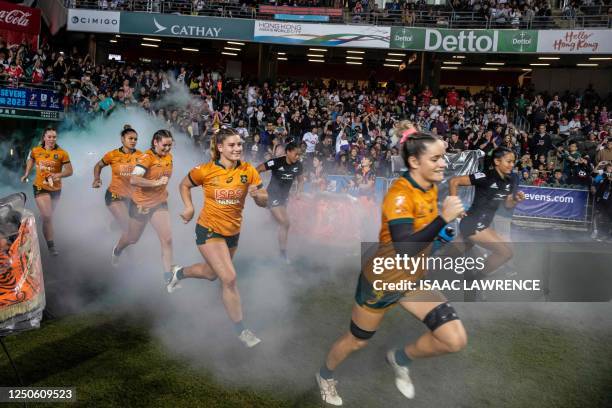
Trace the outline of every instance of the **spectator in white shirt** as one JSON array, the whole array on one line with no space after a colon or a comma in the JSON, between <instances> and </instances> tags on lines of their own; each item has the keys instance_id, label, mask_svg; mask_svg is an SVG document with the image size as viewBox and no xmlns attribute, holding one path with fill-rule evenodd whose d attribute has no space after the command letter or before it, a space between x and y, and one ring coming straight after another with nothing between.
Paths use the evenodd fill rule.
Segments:
<instances>
[{"instance_id":1,"label":"spectator in white shirt","mask_svg":"<svg viewBox=\"0 0 612 408\"><path fill-rule=\"evenodd\" d=\"M302 142L306 143L306 152L304 152L308 155L314 155L316 146L319 141L319 138L317 132L317 128L313 127L311 132L306 132L303 136Z\"/></svg>"}]
</instances>

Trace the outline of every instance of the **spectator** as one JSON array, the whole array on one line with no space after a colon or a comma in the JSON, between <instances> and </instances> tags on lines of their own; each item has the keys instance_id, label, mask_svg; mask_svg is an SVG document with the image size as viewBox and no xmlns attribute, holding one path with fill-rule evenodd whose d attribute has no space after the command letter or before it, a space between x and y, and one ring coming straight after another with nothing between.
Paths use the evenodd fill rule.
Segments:
<instances>
[{"instance_id":1,"label":"spectator","mask_svg":"<svg viewBox=\"0 0 612 408\"><path fill-rule=\"evenodd\" d=\"M605 147L597 152L595 156L595 162L599 164L599 163L604 162L612 163L612 138L608 138Z\"/></svg>"}]
</instances>

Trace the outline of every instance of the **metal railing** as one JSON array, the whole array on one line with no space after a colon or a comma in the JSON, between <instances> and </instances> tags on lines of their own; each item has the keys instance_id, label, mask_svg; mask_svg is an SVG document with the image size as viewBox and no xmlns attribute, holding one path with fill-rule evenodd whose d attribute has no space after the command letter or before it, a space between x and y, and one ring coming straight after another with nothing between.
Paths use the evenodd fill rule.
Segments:
<instances>
[{"instance_id":1,"label":"metal railing","mask_svg":"<svg viewBox=\"0 0 612 408\"><path fill-rule=\"evenodd\" d=\"M559 29L592 28L612 28L612 15L608 15L603 5L588 9L589 13L579 11L578 15L563 15L544 17L537 16L530 18L525 16L515 19L508 18L503 20L486 17L478 12L452 11L447 8L433 8L411 11L398 11L378 9L360 13L355 13L345 9L341 18L331 17L328 23L360 24L467 29ZM149 0L64 0L68 8L78 8L175 14L198 16L210 16L232 18L243 18L269 20L274 18L273 14L259 12L257 7L233 1L224 2L212 1L194 4L191 0L175 1ZM591 14L594 10L598 14Z\"/></svg>"}]
</instances>

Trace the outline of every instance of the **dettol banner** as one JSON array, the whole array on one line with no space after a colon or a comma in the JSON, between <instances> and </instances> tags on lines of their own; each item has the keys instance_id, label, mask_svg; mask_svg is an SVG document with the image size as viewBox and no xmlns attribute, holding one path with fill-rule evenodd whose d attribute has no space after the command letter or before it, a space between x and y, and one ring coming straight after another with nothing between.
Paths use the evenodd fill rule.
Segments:
<instances>
[{"instance_id":1,"label":"dettol banner","mask_svg":"<svg viewBox=\"0 0 612 408\"><path fill-rule=\"evenodd\" d=\"M490 53L527 53L536 52L538 32L533 30L460 30L425 28L391 27L390 48L394 48L425 51L436 52Z\"/></svg>"}]
</instances>

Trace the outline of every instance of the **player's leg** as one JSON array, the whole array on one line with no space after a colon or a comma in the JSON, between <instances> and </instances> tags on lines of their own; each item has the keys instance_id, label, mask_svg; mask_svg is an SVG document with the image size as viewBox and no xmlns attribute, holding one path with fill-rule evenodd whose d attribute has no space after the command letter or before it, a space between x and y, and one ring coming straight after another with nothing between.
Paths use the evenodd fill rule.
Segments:
<instances>
[{"instance_id":1,"label":"player's leg","mask_svg":"<svg viewBox=\"0 0 612 408\"><path fill-rule=\"evenodd\" d=\"M393 369L396 377L395 384L399 391L408 398L414 398L414 387L409 375L409 366L414 359L430 357L460 351L467 345L467 334L453 307L439 294L433 293L425 294L412 294L400 301L400 305L406 310L427 325L430 331L418 338L415 342L389 351L386 357L387 361ZM418 296L424 296L420 300Z\"/></svg>"},{"instance_id":2,"label":"player's leg","mask_svg":"<svg viewBox=\"0 0 612 408\"><path fill-rule=\"evenodd\" d=\"M162 260L165 281L169 280L171 276L171 271L173 259L172 234L168 209L164 206L153 212L150 221L157 234L161 244Z\"/></svg>"},{"instance_id":3,"label":"player's leg","mask_svg":"<svg viewBox=\"0 0 612 408\"><path fill-rule=\"evenodd\" d=\"M54 234L52 218L53 212L53 201L49 193L43 193L35 195L35 201L37 206L39 210L40 216L42 220L42 225L43 235L47 243L48 248L50 253L55 256L58 254L54 244Z\"/></svg>"},{"instance_id":4,"label":"player's leg","mask_svg":"<svg viewBox=\"0 0 612 408\"><path fill-rule=\"evenodd\" d=\"M140 238L144 230L149 219L149 214L140 214L137 209L137 206L132 202L130 202L128 211L129 215L128 230L123 232L118 242L113 248L111 262L115 267L119 261L118 259L122 252L127 246L135 244Z\"/></svg>"},{"instance_id":5,"label":"player's leg","mask_svg":"<svg viewBox=\"0 0 612 408\"><path fill-rule=\"evenodd\" d=\"M290 223L286 208L286 206L277 206L270 209L272 214L278 225L278 240L280 253L282 258L287 259L287 255L286 248L287 250L288 232L290 227Z\"/></svg>"},{"instance_id":6,"label":"player's leg","mask_svg":"<svg viewBox=\"0 0 612 408\"><path fill-rule=\"evenodd\" d=\"M236 272L232 260L232 256L228 244L224 238L219 239L209 239L204 244L199 246L200 251L207 263L221 282L222 298L223 303L229 318L233 322L235 331L239 335L239 339L248 347L252 347L258 344L261 340L256 337L252 332L244 326L243 319L243 313L240 295L238 290Z\"/></svg>"},{"instance_id":7,"label":"player's leg","mask_svg":"<svg viewBox=\"0 0 612 408\"><path fill-rule=\"evenodd\" d=\"M129 222L128 206L124 200L114 200L109 203L107 207L120 227L123 233L128 230Z\"/></svg>"},{"instance_id":8,"label":"player's leg","mask_svg":"<svg viewBox=\"0 0 612 408\"><path fill-rule=\"evenodd\" d=\"M490 274L509 261L513 256L513 252L511 246L491 228L489 227L483 230L475 232L476 233L468 238L473 243L491 252L486 259L484 269L477 275L485 277Z\"/></svg>"},{"instance_id":9,"label":"player's leg","mask_svg":"<svg viewBox=\"0 0 612 408\"><path fill-rule=\"evenodd\" d=\"M334 371L350 354L363 348L367 345L370 338L374 335L384 316L385 310L374 311L356 304L353 307L349 330L336 340L328 353L324 364L316 375L316 379L319 387L321 396L324 402L338 406L342 405L342 400L337 391L333 374Z\"/></svg>"}]
</instances>

